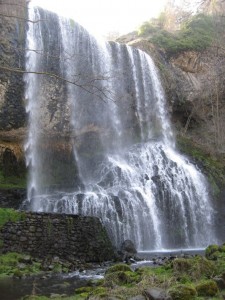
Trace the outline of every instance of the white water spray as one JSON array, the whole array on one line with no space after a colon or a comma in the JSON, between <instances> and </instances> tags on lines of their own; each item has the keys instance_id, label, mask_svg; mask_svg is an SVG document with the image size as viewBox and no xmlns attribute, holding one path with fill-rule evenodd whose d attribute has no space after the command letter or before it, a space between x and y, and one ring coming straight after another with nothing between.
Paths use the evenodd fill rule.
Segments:
<instances>
[{"instance_id":1,"label":"white water spray","mask_svg":"<svg viewBox=\"0 0 225 300\"><path fill-rule=\"evenodd\" d=\"M45 67L48 73L55 72L66 79L63 83L58 81L54 85L46 76L40 77L31 73L26 76L26 97L28 101L27 110L29 114L29 134L26 146L27 162L30 167L30 180L28 188L28 199L33 210L98 216L105 225L115 245L119 246L124 239L132 239L139 250L184 247L203 247L214 241L213 220L213 211L207 189L207 183L203 175L184 157L176 152L173 135L167 113L164 93L153 62L149 56L140 50L115 43L101 45L79 25L37 8L30 8L29 19L38 18L46 20L47 24L29 24L27 36L27 48L43 49L42 56L28 50L27 55L27 70L38 71ZM74 165L80 181L78 185L70 183L69 192L59 181L57 172L67 174ZM73 148L71 161L64 170L68 154L69 144ZM58 50L58 55L50 53L51 49Z\"/></svg>"}]
</instances>

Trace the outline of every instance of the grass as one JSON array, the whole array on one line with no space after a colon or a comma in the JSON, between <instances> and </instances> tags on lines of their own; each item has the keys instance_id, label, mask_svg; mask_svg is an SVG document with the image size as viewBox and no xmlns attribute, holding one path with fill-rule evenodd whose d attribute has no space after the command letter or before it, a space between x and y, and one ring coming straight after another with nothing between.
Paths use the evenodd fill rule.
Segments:
<instances>
[{"instance_id":1,"label":"grass","mask_svg":"<svg viewBox=\"0 0 225 300\"><path fill-rule=\"evenodd\" d=\"M0 170L0 188L4 189L19 188L26 188L27 182L27 181L26 177L22 177L12 176L7 177L3 176L3 173L1 169Z\"/></svg>"},{"instance_id":2,"label":"grass","mask_svg":"<svg viewBox=\"0 0 225 300\"><path fill-rule=\"evenodd\" d=\"M23 259L27 256L26 255L13 252L8 253L3 255L0 255L0 278L2 278L10 276L15 276L20 278L25 275L37 274L41 272L41 264L40 262L32 261L28 264L23 263Z\"/></svg>"},{"instance_id":3,"label":"grass","mask_svg":"<svg viewBox=\"0 0 225 300\"><path fill-rule=\"evenodd\" d=\"M224 245L219 247L219 252L224 254L222 258L218 255L217 261L200 256L196 256L192 258L178 258L160 267L141 267L133 271L126 265L120 264L110 267L106 273L105 278L96 282L90 283L89 281L89 286L76 289L73 295L62 298L66 300L79 300L88 299L93 300L113 298L126 299L140 295L144 295L147 288L158 287L166 291L168 295L171 295L173 300L201 300L206 299L217 300L221 299L222 295L213 279L214 276L225 272L225 267L223 263L225 255L225 249ZM6 265L6 263L13 268L16 266L18 259L18 254L11 254L6 259L0 260L0 264ZM36 295L32 295L23 298L29 300L46 300L51 298ZM208 257L218 250L216 246L211 246L206 251ZM57 296L53 299L62 299Z\"/></svg>"},{"instance_id":4,"label":"grass","mask_svg":"<svg viewBox=\"0 0 225 300\"><path fill-rule=\"evenodd\" d=\"M10 222L8 221L15 222L20 221L25 219L25 213L20 211L17 211L13 209L5 208L0 208L0 230L4 225L5 223Z\"/></svg>"}]
</instances>

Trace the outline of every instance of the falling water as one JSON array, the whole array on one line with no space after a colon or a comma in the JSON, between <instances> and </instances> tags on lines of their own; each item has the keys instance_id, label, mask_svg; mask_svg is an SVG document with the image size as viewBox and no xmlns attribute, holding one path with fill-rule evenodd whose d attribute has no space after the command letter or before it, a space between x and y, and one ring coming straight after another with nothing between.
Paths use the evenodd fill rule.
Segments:
<instances>
[{"instance_id":1,"label":"falling water","mask_svg":"<svg viewBox=\"0 0 225 300\"><path fill-rule=\"evenodd\" d=\"M41 22L29 23L27 35L27 56L26 63L27 71L43 73L42 75L30 73L26 74L26 85L27 111L29 115L29 133L26 145L27 161L30 171L30 178L28 188L28 200L33 210L98 216L106 227L114 244L118 247L124 239L132 239L139 250L184 247L203 247L214 240L213 221L213 212L208 193L206 180L199 170L184 157L177 152L174 145L174 139L167 112L164 93L156 69L151 58L143 52L125 45L114 43L100 43L84 29L73 21L62 18L38 8L30 7L29 18L33 20L44 20Z\"/></svg>"}]
</instances>

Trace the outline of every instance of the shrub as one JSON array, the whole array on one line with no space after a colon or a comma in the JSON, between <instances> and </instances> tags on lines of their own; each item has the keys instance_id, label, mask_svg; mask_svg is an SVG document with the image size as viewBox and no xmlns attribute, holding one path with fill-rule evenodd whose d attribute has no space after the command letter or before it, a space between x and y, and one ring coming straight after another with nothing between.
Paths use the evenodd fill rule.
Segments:
<instances>
[{"instance_id":1,"label":"shrub","mask_svg":"<svg viewBox=\"0 0 225 300\"><path fill-rule=\"evenodd\" d=\"M144 36L150 36L149 41L153 43L159 47L164 49L169 55L174 55L180 52L185 51L202 51L211 45L215 31L215 27L213 21L213 17L208 15L199 14L192 17L186 22L183 23L180 30L174 33L171 33L163 29L159 26L154 25L150 22L146 22L140 27L139 31L139 35Z\"/></svg>"}]
</instances>

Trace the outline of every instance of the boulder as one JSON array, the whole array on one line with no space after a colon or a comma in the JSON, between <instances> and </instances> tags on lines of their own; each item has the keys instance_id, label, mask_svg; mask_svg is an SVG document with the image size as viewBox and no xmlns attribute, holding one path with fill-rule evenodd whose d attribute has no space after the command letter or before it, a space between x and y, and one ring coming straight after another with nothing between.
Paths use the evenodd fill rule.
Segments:
<instances>
[{"instance_id":1,"label":"boulder","mask_svg":"<svg viewBox=\"0 0 225 300\"><path fill-rule=\"evenodd\" d=\"M142 295L139 295L135 296L131 298L127 299L130 300L146 300L146 298Z\"/></svg>"},{"instance_id":2,"label":"boulder","mask_svg":"<svg viewBox=\"0 0 225 300\"><path fill-rule=\"evenodd\" d=\"M135 259L137 252L137 251L134 244L131 240L125 240L122 244L119 252L118 252L121 257L121 259L127 263L131 262L130 261L130 259Z\"/></svg>"},{"instance_id":3,"label":"boulder","mask_svg":"<svg viewBox=\"0 0 225 300\"><path fill-rule=\"evenodd\" d=\"M160 288L156 288L157 287L153 288L149 288L144 291L144 295L145 295L147 299L152 300L172 300L172 298L171 297L167 295L166 291Z\"/></svg>"}]
</instances>

